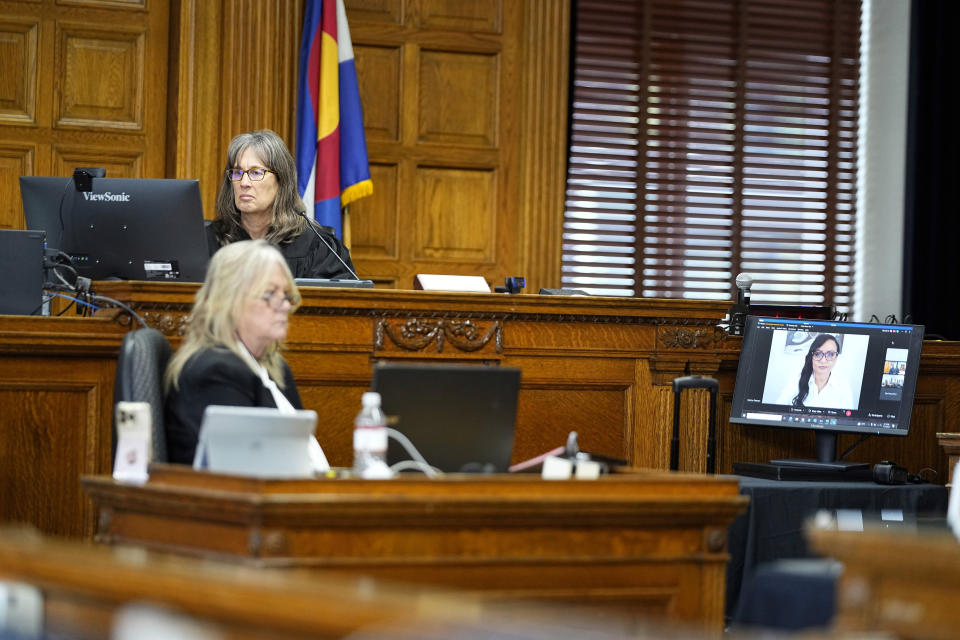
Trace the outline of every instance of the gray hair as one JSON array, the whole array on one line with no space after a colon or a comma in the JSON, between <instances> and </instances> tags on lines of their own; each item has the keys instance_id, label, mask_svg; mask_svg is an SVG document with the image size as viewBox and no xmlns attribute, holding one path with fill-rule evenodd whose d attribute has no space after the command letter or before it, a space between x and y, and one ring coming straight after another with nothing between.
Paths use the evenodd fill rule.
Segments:
<instances>
[{"instance_id":1,"label":"gray hair","mask_svg":"<svg viewBox=\"0 0 960 640\"><path fill-rule=\"evenodd\" d=\"M236 330L244 305L252 298L258 297L266 290L274 267L281 266L288 281L289 293L300 298L291 273L282 254L264 239L232 243L218 250L211 259L204 282L197 292L183 342L169 364L164 379L166 389L177 387L180 374L190 357L201 350L214 347L227 348L241 357L237 344ZM260 361L278 385L284 386L280 343L274 342L268 346Z\"/></svg>"},{"instance_id":2,"label":"gray hair","mask_svg":"<svg viewBox=\"0 0 960 640\"><path fill-rule=\"evenodd\" d=\"M278 189L273 205L272 221L267 232L266 239L275 244L287 241L307 230L307 221L297 213L306 209L298 192L296 164L284 141L273 130L264 129L236 135L228 145L226 161L215 203L216 217L214 227L221 245L236 241L240 236L240 213L235 206L233 188L225 171L236 166L238 160L245 150L252 149L274 174L278 184Z\"/></svg>"}]
</instances>

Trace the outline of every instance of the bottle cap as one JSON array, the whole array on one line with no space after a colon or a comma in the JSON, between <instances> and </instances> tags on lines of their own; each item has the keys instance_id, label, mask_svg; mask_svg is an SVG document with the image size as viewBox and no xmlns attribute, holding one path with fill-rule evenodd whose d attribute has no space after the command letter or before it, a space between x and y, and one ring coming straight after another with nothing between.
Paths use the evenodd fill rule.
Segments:
<instances>
[{"instance_id":1,"label":"bottle cap","mask_svg":"<svg viewBox=\"0 0 960 640\"><path fill-rule=\"evenodd\" d=\"M362 396L361 402L363 407L376 406L381 406L381 395L377 392L365 392Z\"/></svg>"}]
</instances>

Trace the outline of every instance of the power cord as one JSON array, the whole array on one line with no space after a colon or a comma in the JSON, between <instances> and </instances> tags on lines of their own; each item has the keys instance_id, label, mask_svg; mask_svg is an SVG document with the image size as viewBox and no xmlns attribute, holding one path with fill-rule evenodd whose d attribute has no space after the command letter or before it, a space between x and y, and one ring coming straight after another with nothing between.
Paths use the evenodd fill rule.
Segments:
<instances>
[{"instance_id":1,"label":"power cord","mask_svg":"<svg viewBox=\"0 0 960 640\"><path fill-rule=\"evenodd\" d=\"M836 459L842 460L849 454L858 446L867 439L874 435L868 433L862 435Z\"/></svg>"},{"instance_id":2,"label":"power cord","mask_svg":"<svg viewBox=\"0 0 960 640\"><path fill-rule=\"evenodd\" d=\"M131 307L124 303L109 297L98 295L91 292L88 297L95 302L105 302L120 308L129 314L134 319L137 321L141 328L148 328L148 326L144 319L135 312Z\"/></svg>"},{"instance_id":3,"label":"power cord","mask_svg":"<svg viewBox=\"0 0 960 640\"><path fill-rule=\"evenodd\" d=\"M412 459L399 462L390 466L390 470L395 473L402 470L413 469L421 471L429 477L435 478L443 475L443 472L438 470L429 464L411 442L404 434L393 428L386 427L387 434L401 445Z\"/></svg>"},{"instance_id":4,"label":"power cord","mask_svg":"<svg viewBox=\"0 0 960 640\"><path fill-rule=\"evenodd\" d=\"M47 249L44 258L44 265L62 284L48 283L44 284L44 290L53 291L53 295L42 303L31 315L35 313L54 297L61 297L71 300L71 304L56 315L61 316L75 304L82 315L86 316L88 310L94 312L101 308L94 303L105 303L121 309L131 316L143 329L148 326L144 319L126 304L110 297L98 295L92 290L92 282L90 278L80 276L69 255L56 249ZM72 274L74 279L72 283L61 273L59 269L66 269ZM75 294L74 296L62 295L59 291L65 291Z\"/></svg>"}]
</instances>

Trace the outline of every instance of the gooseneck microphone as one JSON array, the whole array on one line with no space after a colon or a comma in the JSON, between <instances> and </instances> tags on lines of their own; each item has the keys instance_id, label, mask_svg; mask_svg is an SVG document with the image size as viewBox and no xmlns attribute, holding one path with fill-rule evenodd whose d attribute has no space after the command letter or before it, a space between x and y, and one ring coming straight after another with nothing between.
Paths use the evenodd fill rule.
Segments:
<instances>
[{"instance_id":1,"label":"gooseneck microphone","mask_svg":"<svg viewBox=\"0 0 960 640\"><path fill-rule=\"evenodd\" d=\"M297 211L298 215L302 216L307 221L308 225L315 234L334 256L347 270L351 274L355 280L359 281L361 280L351 267L340 257L338 253L324 237L316 227L316 223L308 217L304 211Z\"/></svg>"},{"instance_id":2,"label":"gooseneck microphone","mask_svg":"<svg viewBox=\"0 0 960 640\"><path fill-rule=\"evenodd\" d=\"M730 309L730 316L729 333L732 335L743 335L746 318L749 312L750 306L750 293L754 280L748 273L742 273L736 276L735 281L738 291L736 304Z\"/></svg>"}]
</instances>

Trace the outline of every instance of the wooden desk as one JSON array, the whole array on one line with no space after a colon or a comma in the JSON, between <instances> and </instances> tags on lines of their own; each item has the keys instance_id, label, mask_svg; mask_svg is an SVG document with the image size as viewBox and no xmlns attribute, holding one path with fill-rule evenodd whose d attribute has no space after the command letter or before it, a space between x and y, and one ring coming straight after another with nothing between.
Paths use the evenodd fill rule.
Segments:
<instances>
[{"instance_id":1,"label":"wooden desk","mask_svg":"<svg viewBox=\"0 0 960 640\"><path fill-rule=\"evenodd\" d=\"M292 318L284 353L293 370L304 405L319 412L318 436L332 466L352 465L352 425L363 392L369 389L372 364L383 361L435 361L519 367L522 371L522 384L518 405L514 461L524 460L564 444L570 431L578 431L581 448L628 461L633 467L669 468L669 439L673 416L672 379L691 367L694 374L717 366L713 350L726 335L716 327L728 309L727 303L677 300L490 294L462 294L418 291L303 288L303 305ZM100 293L126 302L175 341L182 328L197 287L188 284L111 282L98 284ZM684 450L684 468L696 469L699 446ZM690 433L690 442L705 442L706 419L701 434Z\"/></svg>"},{"instance_id":2,"label":"wooden desk","mask_svg":"<svg viewBox=\"0 0 960 640\"><path fill-rule=\"evenodd\" d=\"M137 543L152 549L233 560L254 566L334 569L398 581L455 587L498 601L544 600L604 606L632 616L656 615L692 622L714 633L723 628L726 527L746 508L735 478L649 472L609 475L596 481L543 482L536 476L454 476L432 481L421 476L387 481L338 480L264 481L194 471L174 465L157 465L145 487L120 484L107 477L84 477L84 487L100 508L99 540L108 543Z\"/></svg>"},{"instance_id":3,"label":"wooden desk","mask_svg":"<svg viewBox=\"0 0 960 640\"><path fill-rule=\"evenodd\" d=\"M857 532L809 529L807 534L814 549L843 563L845 568L837 590L837 606L836 627L840 632L883 631L905 639L951 640L957 638L960 625L960 545L955 537L946 533L911 534L902 532L880 530Z\"/></svg>"},{"instance_id":4,"label":"wooden desk","mask_svg":"<svg viewBox=\"0 0 960 640\"><path fill-rule=\"evenodd\" d=\"M47 533L69 537L91 536L96 523L93 505L82 494L78 479L83 474L108 472L110 467L113 384L119 345L128 328L108 318L35 318L16 316L0 316L0 488L0 522L28 523Z\"/></svg>"},{"instance_id":5,"label":"wooden desk","mask_svg":"<svg viewBox=\"0 0 960 640\"><path fill-rule=\"evenodd\" d=\"M949 489L952 484L952 475L957 464L960 459L960 433L938 433L936 434L939 445L947 456L948 476L946 485Z\"/></svg>"},{"instance_id":6,"label":"wooden desk","mask_svg":"<svg viewBox=\"0 0 960 640\"><path fill-rule=\"evenodd\" d=\"M455 594L379 583L372 580L334 574L322 576L260 570L208 561L204 563L131 549L113 549L43 537L23 531L1 531L0 536L0 580L29 584L42 592L44 638L69 638L75 640L108 640L117 613L129 605L162 607L166 613L190 617L194 623L207 625L206 631L214 630L219 638L289 640L345 637L355 633L383 631L375 637L395 637L431 625L452 625L474 623L480 612L476 604Z\"/></svg>"},{"instance_id":7,"label":"wooden desk","mask_svg":"<svg viewBox=\"0 0 960 640\"><path fill-rule=\"evenodd\" d=\"M764 461L773 458L809 457L814 440L811 432L730 425L728 419L741 340L717 328L729 305L725 302L650 299L487 294L456 294L415 291L322 289L303 289L304 303L291 322L286 354L306 405L320 414L318 435L333 465L351 465L352 422L376 361L412 361L468 362L520 367L523 375L518 407L514 462L562 445L571 430L578 432L582 449L627 460L634 467L668 469L673 412L672 378L689 373L718 378L717 471L730 474L733 461ZM116 357L123 334L131 328L127 315L104 309L97 318L33 318L0 315L0 478L9 489L0 498L0 521L29 522L48 534L91 538L96 530L92 507L79 490L79 476L110 472L112 390ZM874 438L857 448L856 458L864 461L893 460L915 473L928 467L925 477L941 484L947 477L946 456L936 443L935 433L955 431L960 421L960 342L925 342L910 435L904 438ZM197 286L177 283L97 282L96 291L129 304L177 344ZM704 471L709 399L705 390L692 390L682 397L680 469ZM840 448L850 445L854 436L842 436Z\"/></svg>"},{"instance_id":8,"label":"wooden desk","mask_svg":"<svg viewBox=\"0 0 960 640\"><path fill-rule=\"evenodd\" d=\"M370 382L372 364L385 360L467 362L520 367L524 374L518 409L514 460L522 460L565 443L569 431L577 430L582 448L624 459L636 466L667 469L672 407L671 379L684 372L689 361L694 372L707 372L718 363L711 350L724 333L716 328L727 305L713 302L488 294L457 294L385 290L303 289L304 304L292 319L286 353L306 406L320 414L318 433L332 465L352 464L352 422ZM102 310L97 318L39 318L0 316L0 477L8 489L0 498L0 521L28 522L47 534L92 538L95 528L94 511L79 489L80 475L110 473L112 396L116 357L124 333L130 329L129 317L114 310ZM127 302L177 346L197 284L130 282L97 282L97 293ZM689 446L681 459L686 468L697 468L697 449ZM690 432L690 442L702 440Z\"/></svg>"}]
</instances>

